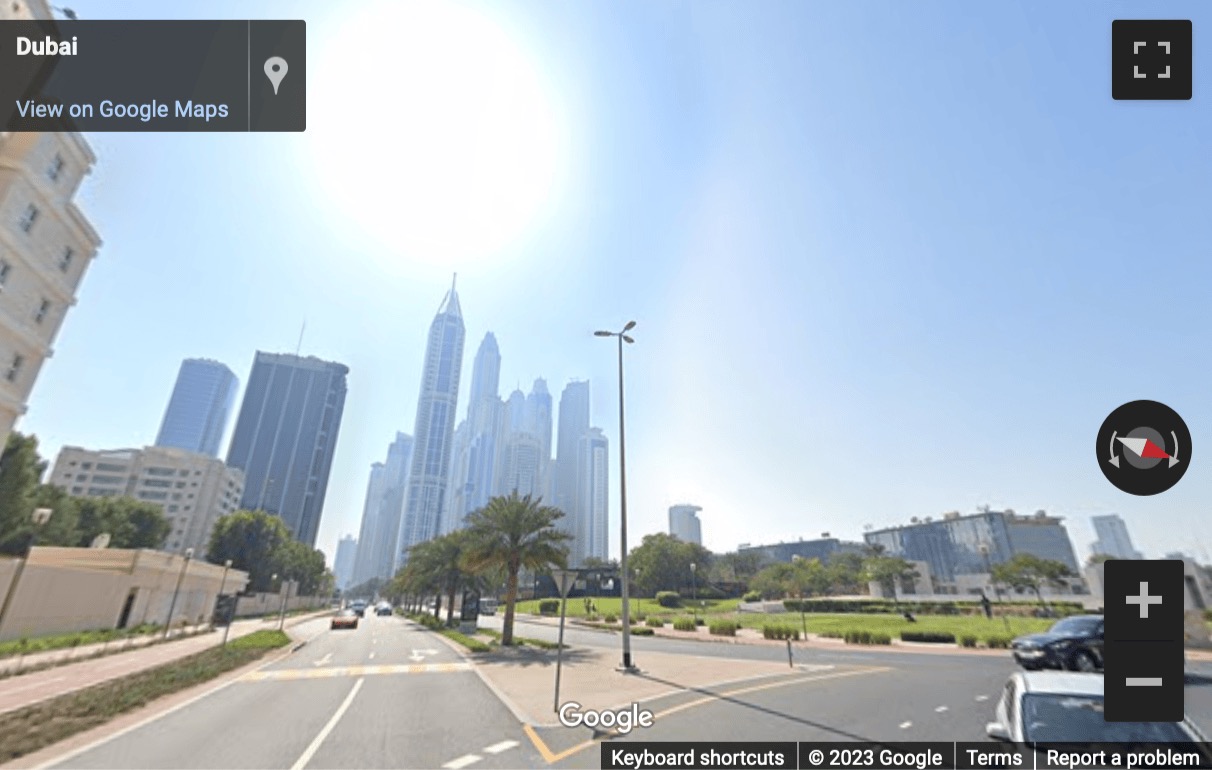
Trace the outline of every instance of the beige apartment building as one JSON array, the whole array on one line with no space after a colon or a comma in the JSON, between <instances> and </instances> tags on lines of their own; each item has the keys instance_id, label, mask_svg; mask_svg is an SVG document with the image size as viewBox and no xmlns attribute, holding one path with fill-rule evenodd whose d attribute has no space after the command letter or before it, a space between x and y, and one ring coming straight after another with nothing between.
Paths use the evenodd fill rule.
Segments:
<instances>
[{"instance_id":1,"label":"beige apartment building","mask_svg":"<svg viewBox=\"0 0 1212 770\"><path fill-rule=\"evenodd\" d=\"M146 447L142 449L92 450L68 446L61 449L47 481L74 496L89 497L127 496L161 505L172 527L163 546L163 550L178 553L192 547L200 558L204 556L212 530L219 517L238 509L244 486L244 475L241 470L227 467L220 459L171 447Z\"/></svg>"},{"instance_id":2,"label":"beige apartment building","mask_svg":"<svg viewBox=\"0 0 1212 770\"><path fill-rule=\"evenodd\" d=\"M97 159L79 133L22 133L0 132L0 448L27 407L29 397L44 361L52 355L52 346L69 308L76 303L76 289L102 241L71 200ZM0 4L0 20L45 19L53 18L46 0L3 0Z\"/></svg>"}]
</instances>

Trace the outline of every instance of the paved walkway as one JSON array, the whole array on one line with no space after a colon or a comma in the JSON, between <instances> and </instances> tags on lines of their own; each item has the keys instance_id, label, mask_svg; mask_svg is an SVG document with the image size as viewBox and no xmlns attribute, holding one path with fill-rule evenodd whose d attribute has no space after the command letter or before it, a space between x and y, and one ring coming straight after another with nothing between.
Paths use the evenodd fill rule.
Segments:
<instances>
[{"instance_id":1,"label":"paved walkway","mask_svg":"<svg viewBox=\"0 0 1212 770\"><path fill-rule=\"evenodd\" d=\"M85 659L97 653L107 653L115 654L119 651L134 650L163 641L163 632L142 634L121 639L116 639L102 643L96 643L69 648L63 648L0 658L0 675L40 667L45 665ZM185 636L191 636L208 629L208 625L203 624L173 631L171 638L175 639Z\"/></svg>"},{"instance_id":2,"label":"paved walkway","mask_svg":"<svg viewBox=\"0 0 1212 770\"><path fill-rule=\"evenodd\" d=\"M0 680L0 714L110 680L126 676L197 653L221 643L223 639L222 628L211 632L170 641L166 643L140 647L107 656L65 664L26 674L20 674ZM265 629L276 629L278 618L237 621L232 625L229 640ZM331 609L318 612L287 618L286 623L287 628L330 613ZM83 656L84 647L76 650L77 656ZM27 662L37 656L27 656Z\"/></svg>"}]
</instances>

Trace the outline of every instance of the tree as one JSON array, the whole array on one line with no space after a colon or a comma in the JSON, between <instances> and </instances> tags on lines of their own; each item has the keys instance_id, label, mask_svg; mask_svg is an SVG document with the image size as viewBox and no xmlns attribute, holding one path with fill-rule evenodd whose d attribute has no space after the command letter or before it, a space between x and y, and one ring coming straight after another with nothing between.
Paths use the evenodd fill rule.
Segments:
<instances>
[{"instance_id":1,"label":"tree","mask_svg":"<svg viewBox=\"0 0 1212 770\"><path fill-rule=\"evenodd\" d=\"M83 497L75 499L77 518L74 547L88 547L98 535L105 533L110 535L109 548L160 548L172 528L159 505L127 497Z\"/></svg>"},{"instance_id":2,"label":"tree","mask_svg":"<svg viewBox=\"0 0 1212 770\"><path fill-rule=\"evenodd\" d=\"M867 580L875 582L881 586L885 593L890 593L894 600L894 604L899 602L897 587L904 581L918 578L919 574L910 562L900 557L877 555L882 554L882 550L864 560L864 576Z\"/></svg>"},{"instance_id":3,"label":"tree","mask_svg":"<svg viewBox=\"0 0 1212 770\"><path fill-rule=\"evenodd\" d=\"M464 563L469 571L477 573L504 567L506 575L506 605L501 643L510 646L513 640L513 625L518 589L518 574L521 569L536 570L566 565L567 550L562 544L572 537L555 529L556 522L565 515L559 509L541 505L541 498L519 497L515 490L509 497L493 497L484 508L475 511L468 516L468 548Z\"/></svg>"},{"instance_id":4,"label":"tree","mask_svg":"<svg viewBox=\"0 0 1212 770\"><path fill-rule=\"evenodd\" d=\"M277 553L291 538L289 531L281 518L263 511L240 510L219 518L212 533L206 557L209 562L222 565L227 559L231 559L234 567L249 573L248 590L259 592L273 591L271 576L277 568Z\"/></svg>"},{"instance_id":5,"label":"tree","mask_svg":"<svg viewBox=\"0 0 1212 770\"><path fill-rule=\"evenodd\" d=\"M861 554L850 552L838 552L829 556L826 566L826 571L829 582L828 592L835 594L856 594L861 592L864 560Z\"/></svg>"},{"instance_id":6,"label":"tree","mask_svg":"<svg viewBox=\"0 0 1212 770\"><path fill-rule=\"evenodd\" d=\"M408 565L415 564L417 573L426 576L431 584L440 588L447 596L447 625L452 624L456 593L461 589L472 586L475 582L475 576L463 566L469 542L469 536L466 530L458 530L416 545L410 549Z\"/></svg>"},{"instance_id":7,"label":"tree","mask_svg":"<svg viewBox=\"0 0 1212 770\"><path fill-rule=\"evenodd\" d=\"M32 520L32 513L35 507L35 494L46 465L39 457L37 451L37 438L14 431L9 434L5 448L0 458L0 553L12 555L23 555L31 542L35 525Z\"/></svg>"},{"instance_id":8,"label":"tree","mask_svg":"<svg viewBox=\"0 0 1212 770\"><path fill-rule=\"evenodd\" d=\"M280 579L298 582L297 596L313 596L321 592L327 572L324 553L292 538L282 543L273 553L272 562Z\"/></svg>"},{"instance_id":9,"label":"tree","mask_svg":"<svg viewBox=\"0 0 1212 770\"><path fill-rule=\"evenodd\" d=\"M689 564L693 563L707 575L713 555L701 545L685 542L665 532L645 536L640 544L629 553L629 566L637 575L635 584L640 594L651 596L660 591L673 591L688 593L695 581Z\"/></svg>"},{"instance_id":10,"label":"tree","mask_svg":"<svg viewBox=\"0 0 1212 770\"><path fill-rule=\"evenodd\" d=\"M1019 553L1009 560L993 566L993 580L1006 584L1018 591L1031 589L1036 595L1042 607L1046 606L1041 589L1043 585L1064 585L1064 578L1073 576L1071 570L1062 562L1044 559L1029 553Z\"/></svg>"},{"instance_id":11,"label":"tree","mask_svg":"<svg viewBox=\"0 0 1212 770\"><path fill-rule=\"evenodd\" d=\"M793 568L791 564L786 562L778 562L769 565L760 570L749 582L749 590L758 592L765 599L778 599L784 597L787 592L787 587Z\"/></svg>"}]
</instances>

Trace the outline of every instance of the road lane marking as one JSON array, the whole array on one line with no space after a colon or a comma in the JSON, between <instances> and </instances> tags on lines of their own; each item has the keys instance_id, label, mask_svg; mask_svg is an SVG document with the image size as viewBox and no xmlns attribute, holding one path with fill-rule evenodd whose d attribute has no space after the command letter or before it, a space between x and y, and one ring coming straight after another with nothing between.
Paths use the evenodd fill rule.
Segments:
<instances>
[{"instance_id":1,"label":"road lane marking","mask_svg":"<svg viewBox=\"0 0 1212 770\"><path fill-rule=\"evenodd\" d=\"M948 707L944 705L945 706L940 706L935 709L936 714L937 713L943 713L947 711L948 711Z\"/></svg>"},{"instance_id":2,"label":"road lane marking","mask_svg":"<svg viewBox=\"0 0 1212 770\"><path fill-rule=\"evenodd\" d=\"M313 663L314 666L321 666L326 664L331 660L333 656L330 651L321 658Z\"/></svg>"},{"instance_id":3,"label":"road lane marking","mask_svg":"<svg viewBox=\"0 0 1212 770\"><path fill-rule=\"evenodd\" d=\"M364 682L364 678L360 678L355 683L351 690L325 726L321 730L299 758L292 766L290 770L303 770L327 737L336 726L353 701Z\"/></svg>"},{"instance_id":4,"label":"road lane marking","mask_svg":"<svg viewBox=\"0 0 1212 770\"><path fill-rule=\"evenodd\" d=\"M513 740L506 740L482 749L485 753L493 754L497 754L514 747L518 746L520 742Z\"/></svg>"},{"instance_id":5,"label":"road lane marking","mask_svg":"<svg viewBox=\"0 0 1212 770\"><path fill-rule=\"evenodd\" d=\"M360 677L378 675L434 673L454 673L472 671L475 667L469 662L416 665L362 665L304 669L278 669L266 671L252 671L237 681L251 682L272 681L293 681L297 680L342 677Z\"/></svg>"},{"instance_id":6,"label":"road lane marking","mask_svg":"<svg viewBox=\"0 0 1212 770\"><path fill-rule=\"evenodd\" d=\"M457 770L479 761L483 758L473 754L468 754L444 764L442 767L451 770Z\"/></svg>"},{"instance_id":7,"label":"road lane marking","mask_svg":"<svg viewBox=\"0 0 1212 770\"><path fill-rule=\"evenodd\" d=\"M806 682L812 682L845 677L886 672L893 669L886 667L873 667L850 671L794 677L780 681L721 692L679 705L654 714L653 719L660 719L683 710L710 703L722 701L733 696ZM608 738L618 734L617 730L602 731L597 737L583 742L557 754L550 750L530 724L523 724L523 731L531 740L533 745L548 764L553 764L593 746ZM687 687L686 692L695 691ZM713 686L709 684L703 687Z\"/></svg>"},{"instance_id":8,"label":"road lane marking","mask_svg":"<svg viewBox=\"0 0 1212 770\"><path fill-rule=\"evenodd\" d=\"M978 702L983 702L988 700L989 696L985 695L979 695L974 699Z\"/></svg>"},{"instance_id":9,"label":"road lane marking","mask_svg":"<svg viewBox=\"0 0 1212 770\"><path fill-rule=\"evenodd\" d=\"M373 660L375 657L375 652L371 651L368 656L368 660Z\"/></svg>"},{"instance_id":10,"label":"road lane marking","mask_svg":"<svg viewBox=\"0 0 1212 770\"><path fill-rule=\"evenodd\" d=\"M912 726L912 722L911 721L908 721L904 722L899 725L900 729L907 729Z\"/></svg>"}]
</instances>

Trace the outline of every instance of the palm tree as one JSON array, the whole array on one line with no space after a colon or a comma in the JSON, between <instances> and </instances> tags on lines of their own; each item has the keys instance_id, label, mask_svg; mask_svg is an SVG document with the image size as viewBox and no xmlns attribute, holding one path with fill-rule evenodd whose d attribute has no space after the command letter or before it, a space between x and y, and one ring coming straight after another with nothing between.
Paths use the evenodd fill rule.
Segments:
<instances>
[{"instance_id":1,"label":"palm tree","mask_svg":"<svg viewBox=\"0 0 1212 770\"><path fill-rule=\"evenodd\" d=\"M476 582L474 576L462 566L463 558L468 542L468 534L464 529L455 531L415 546L410 551L410 565L415 559L419 572L429 577L433 586L447 596L447 625L452 625L456 595L461 588L472 587Z\"/></svg>"},{"instance_id":2,"label":"palm tree","mask_svg":"<svg viewBox=\"0 0 1212 770\"><path fill-rule=\"evenodd\" d=\"M521 569L537 570L566 565L567 549L561 545L572 537L555 529L555 523L564 516L563 512L553 507L541 505L541 498L519 497L515 490L510 496L492 498L485 507L469 515L467 530L469 541L464 563L470 571L480 573L497 568L503 568L506 576L506 604L501 645L512 645L515 608L518 591L518 574Z\"/></svg>"}]
</instances>

